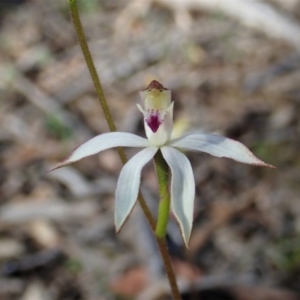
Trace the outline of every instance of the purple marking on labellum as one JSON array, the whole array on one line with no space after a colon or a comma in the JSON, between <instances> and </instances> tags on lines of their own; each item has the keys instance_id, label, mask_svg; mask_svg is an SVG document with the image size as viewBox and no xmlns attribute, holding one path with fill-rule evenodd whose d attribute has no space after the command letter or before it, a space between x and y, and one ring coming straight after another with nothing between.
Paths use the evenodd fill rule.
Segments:
<instances>
[{"instance_id":1,"label":"purple marking on labellum","mask_svg":"<svg viewBox=\"0 0 300 300\"><path fill-rule=\"evenodd\" d=\"M163 123L159 120L159 115L155 114L151 114L149 118L147 119L146 120L147 125L149 126L153 133L154 133L158 130L159 126Z\"/></svg>"}]
</instances>

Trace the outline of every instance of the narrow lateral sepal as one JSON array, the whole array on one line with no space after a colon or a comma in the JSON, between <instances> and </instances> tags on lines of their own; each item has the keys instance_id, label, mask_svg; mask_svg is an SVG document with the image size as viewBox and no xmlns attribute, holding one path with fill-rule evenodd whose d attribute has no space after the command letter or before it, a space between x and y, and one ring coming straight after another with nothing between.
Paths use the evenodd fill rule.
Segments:
<instances>
[{"instance_id":1,"label":"narrow lateral sepal","mask_svg":"<svg viewBox=\"0 0 300 300\"><path fill-rule=\"evenodd\" d=\"M78 147L67 157L65 159L49 170L50 171L63 167L76 162L86 157L96 154L100 152L111 148L120 147L146 147L150 145L147 139L141 137L134 134L123 132L112 132L110 133L105 133L97 136L89 140Z\"/></svg>"},{"instance_id":2,"label":"narrow lateral sepal","mask_svg":"<svg viewBox=\"0 0 300 300\"><path fill-rule=\"evenodd\" d=\"M165 146L160 149L165 160L169 166L171 170L172 177L171 178L171 185L170 189L171 193L171 208L178 223L186 246L188 247L188 245L191 233L193 221L194 202L195 194L195 181L191 165L187 157L179 151L172 147Z\"/></svg>"},{"instance_id":3,"label":"narrow lateral sepal","mask_svg":"<svg viewBox=\"0 0 300 300\"><path fill-rule=\"evenodd\" d=\"M167 144L173 147L190 150L194 150L204 152L217 157L222 157L232 159L242 163L272 168L276 168L271 165L264 162L258 158L245 146L239 142L222 136L209 134L191 133L174 140L172 140Z\"/></svg>"},{"instance_id":4,"label":"narrow lateral sepal","mask_svg":"<svg viewBox=\"0 0 300 300\"><path fill-rule=\"evenodd\" d=\"M115 224L116 232L118 232L130 214L136 202L138 195L140 185L142 168L152 159L158 150L158 147L149 147L144 149L131 158L124 166L121 171L118 181L116 190L115 201Z\"/></svg>"}]
</instances>

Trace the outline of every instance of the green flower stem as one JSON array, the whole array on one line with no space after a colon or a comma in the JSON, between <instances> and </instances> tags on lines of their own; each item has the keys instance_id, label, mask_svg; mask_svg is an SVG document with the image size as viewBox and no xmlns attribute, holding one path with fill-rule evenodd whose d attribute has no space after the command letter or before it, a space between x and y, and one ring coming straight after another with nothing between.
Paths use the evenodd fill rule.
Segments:
<instances>
[{"instance_id":1,"label":"green flower stem","mask_svg":"<svg viewBox=\"0 0 300 300\"><path fill-rule=\"evenodd\" d=\"M166 233L167 226L169 218L170 207L170 203L169 182L169 168L162 155L160 149L155 156L154 159L155 166L159 187L160 201L158 211L158 216L155 233L158 238L162 238L165 237Z\"/></svg>"},{"instance_id":2,"label":"green flower stem","mask_svg":"<svg viewBox=\"0 0 300 300\"><path fill-rule=\"evenodd\" d=\"M156 238L164 263L166 271L168 277L172 292L173 298L177 300L181 299L173 269L171 260L168 252L167 245L165 237L169 218L170 208L169 178L169 168L165 160L162 155L161 151L159 150L154 157L154 163L156 171L159 187L160 201L158 211L158 217L155 232Z\"/></svg>"},{"instance_id":3,"label":"green flower stem","mask_svg":"<svg viewBox=\"0 0 300 300\"><path fill-rule=\"evenodd\" d=\"M77 0L69 0L69 6L72 19L79 43L82 51L91 76L98 97L103 111L109 127L110 131L116 131L116 127L109 109L94 63L88 46L82 26L77 6ZM170 285L172 294L175 300L180 300L181 298L176 281L175 275L172 266L166 243L166 241L162 238L156 238L158 245L164 264ZM138 200L145 215L153 231L155 231L156 222L151 213L142 194L139 192ZM122 147L118 147L118 153L123 164L127 163L127 158Z\"/></svg>"}]
</instances>

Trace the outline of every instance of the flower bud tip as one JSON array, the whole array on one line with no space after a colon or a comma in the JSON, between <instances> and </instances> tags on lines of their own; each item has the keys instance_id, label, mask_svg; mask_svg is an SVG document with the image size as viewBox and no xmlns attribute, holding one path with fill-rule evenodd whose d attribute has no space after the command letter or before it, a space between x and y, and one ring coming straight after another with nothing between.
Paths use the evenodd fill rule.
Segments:
<instances>
[{"instance_id":1,"label":"flower bud tip","mask_svg":"<svg viewBox=\"0 0 300 300\"><path fill-rule=\"evenodd\" d=\"M151 91L152 89L156 89L160 91L167 90L169 90L162 85L162 84L155 80L151 81L150 83L145 90L146 91Z\"/></svg>"}]
</instances>

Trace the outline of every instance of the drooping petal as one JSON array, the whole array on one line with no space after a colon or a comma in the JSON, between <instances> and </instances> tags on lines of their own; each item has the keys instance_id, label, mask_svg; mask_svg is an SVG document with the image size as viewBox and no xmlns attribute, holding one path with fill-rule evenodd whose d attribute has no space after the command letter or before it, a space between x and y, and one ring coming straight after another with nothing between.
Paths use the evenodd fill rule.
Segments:
<instances>
[{"instance_id":1,"label":"drooping petal","mask_svg":"<svg viewBox=\"0 0 300 300\"><path fill-rule=\"evenodd\" d=\"M174 214L179 224L184 241L187 247L192 229L193 219L194 204L195 192L195 182L193 173L191 165L189 161L186 156L179 151L171 147L165 146L161 148L162 154L164 158L169 166L171 170L172 175L171 184L171 207Z\"/></svg>"},{"instance_id":2,"label":"drooping petal","mask_svg":"<svg viewBox=\"0 0 300 300\"><path fill-rule=\"evenodd\" d=\"M237 161L243 163L274 168L274 166L265 163L256 157L249 149L239 142L231 139L216 135L208 134L192 133L171 141L167 144L170 146L183 149L194 150L205 152L217 157L223 157L232 159Z\"/></svg>"},{"instance_id":3,"label":"drooping petal","mask_svg":"<svg viewBox=\"0 0 300 300\"><path fill-rule=\"evenodd\" d=\"M116 192L115 207L115 223L116 231L118 232L124 223L131 212L137 199L140 184L141 174L142 169L154 156L158 149L157 147L149 147L144 149L130 159L124 166L121 172L118 180Z\"/></svg>"},{"instance_id":4,"label":"drooping petal","mask_svg":"<svg viewBox=\"0 0 300 300\"><path fill-rule=\"evenodd\" d=\"M50 170L50 171L70 164L80 160L83 158L93 155L105 150L116 147L145 147L149 146L148 140L139 136L130 133L120 132L110 132L112 133L107 133L99 135L91 139L75 149L69 156Z\"/></svg>"}]
</instances>

